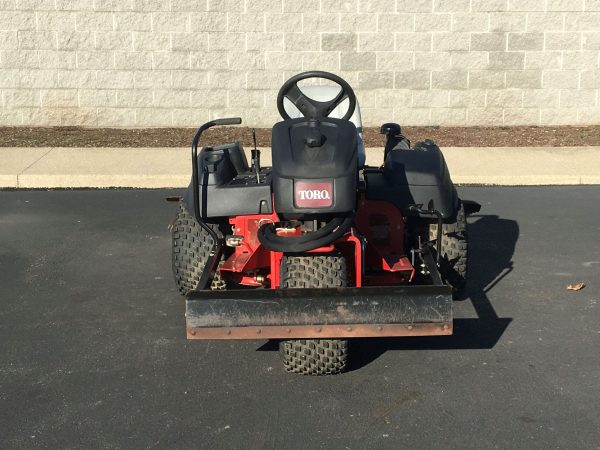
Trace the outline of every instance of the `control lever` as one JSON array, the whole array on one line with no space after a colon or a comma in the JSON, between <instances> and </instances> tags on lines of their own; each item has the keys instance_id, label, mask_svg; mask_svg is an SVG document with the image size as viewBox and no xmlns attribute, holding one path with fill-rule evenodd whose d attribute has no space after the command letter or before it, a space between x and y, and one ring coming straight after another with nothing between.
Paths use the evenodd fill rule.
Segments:
<instances>
[{"instance_id":1,"label":"control lever","mask_svg":"<svg viewBox=\"0 0 600 450\"><path fill-rule=\"evenodd\" d=\"M401 132L401 126L395 123L386 123L381 126L380 130L380 134L384 134L386 137L386 141L384 153L384 161L390 151L396 147L399 143L405 140L409 149L410 147L410 141L403 136Z\"/></svg>"},{"instance_id":2,"label":"control lever","mask_svg":"<svg viewBox=\"0 0 600 450\"><path fill-rule=\"evenodd\" d=\"M252 129L253 143L254 147L251 151L251 156L253 169L255 173L256 177L257 184L260 184L260 150L257 149L256 135L255 128Z\"/></svg>"},{"instance_id":3,"label":"control lever","mask_svg":"<svg viewBox=\"0 0 600 450\"><path fill-rule=\"evenodd\" d=\"M195 290L201 290L205 288L211 274L214 274L216 263L220 257L222 249L222 245L221 241L213 229L206 224L202 219L206 216L206 213L202 214L200 210L199 191L198 160L198 144L201 136L204 131L214 126L231 125L236 125L242 122L240 117L217 119L206 123L199 127L192 141L192 180L193 190L194 216L199 225L212 237L213 243L213 248L205 264L205 269L196 286ZM205 198L202 204L204 209L207 207ZM208 177L204 177L204 183L207 182ZM207 192L204 188L203 193Z\"/></svg>"},{"instance_id":4,"label":"control lever","mask_svg":"<svg viewBox=\"0 0 600 450\"><path fill-rule=\"evenodd\" d=\"M416 214L421 217L435 216L437 220L436 252L436 262L439 267L440 262L442 239L442 234L443 218L440 212L436 210L431 207L427 210L423 209L416 205L409 205L408 210Z\"/></svg>"}]
</instances>

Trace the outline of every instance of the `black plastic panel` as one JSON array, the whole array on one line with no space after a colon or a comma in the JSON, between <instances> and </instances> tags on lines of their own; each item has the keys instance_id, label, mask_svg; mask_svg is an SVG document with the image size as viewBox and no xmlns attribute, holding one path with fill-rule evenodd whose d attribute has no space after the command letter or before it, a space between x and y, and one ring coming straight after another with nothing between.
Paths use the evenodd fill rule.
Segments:
<instances>
[{"instance_id":1,"label":"black plastic panel","mask_svg":"<svg viewBox=\"0 0 600 450\"><path fill-rule=\"evenodd\" d=\"M273 190L275 199L275 207L279 214L324 214L349 212L355 209L356 200L357 164L357 133L354 124L346 120L325 118L318 120L301 118L278 122L272 129ZM322 181L333 182L333 201L331 206L310 208L297 208L294 201L294 183L298 181Z\"/></svg>"},{"instance_id":2,"label":"black plastic panel","mask_svg":"<svg viewBox=\"0 0 600 450\"><path fill-rule=\"evenodd\" d=\"M203 148L198 157L199 201L200 213L203 218L228 217L238 215L261 214L272 214L271 176L270 168L261 169L260 183L257 182L256 176L249 168L244 151L239 143L234 143L211 148ZM192 199L192 187L191 183L187 192L184 201L189 210L193 210Z\"/></svg>"},{"instance_id":3,"label":"black plastic panel","mask_svg":"<svg viewBox=\"0 0 600 450\"><path fill-rule=\"evenodd\" d=\"M453 219L459 206L459 200L454 186L451 180L443 155L436 144L429 141L424 143L417 143L413 149L407 150L393 149L387 156L383 169L368 168L365 172L365 178L367 186L366 194L368 199L388 201L396 205L406 217L414 214L407 209L411 205L417 205L425 209L434 209L439 211L444 219Z\"/></svg>"}]
</instances>

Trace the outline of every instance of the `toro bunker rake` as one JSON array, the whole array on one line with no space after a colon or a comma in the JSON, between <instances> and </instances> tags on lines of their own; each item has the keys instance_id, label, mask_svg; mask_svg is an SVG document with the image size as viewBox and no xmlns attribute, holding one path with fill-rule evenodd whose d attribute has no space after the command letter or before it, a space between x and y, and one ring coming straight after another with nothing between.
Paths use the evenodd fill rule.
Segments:
<instances>
[{"instance_id":1,"label":"toro bunker rake","mask_svg":"<svg viewBox=\"0 0 600 450\"><path fill-rule=\"evenodd\" d=\"M452 293L464 286L467 270L466 214L479 210L479 204L459 200L440 149L430 140L411 146L396 124L385 124L380 128L387 138L382 166L366 167L360 113L355 94L346 81L330 72L314 71L295 75L281 86L276 104L283 119L272 128L272 167L261 167L259 150L253 149L250 165L239 142L196 150L202 132L211 126L241 124L241 118L212 120L198 129L192 143L192 180L181 203L172 231L173 270L178 288L186 297L187 338L193 339L279 339L285 368L291 372L315 375L342 373L352 349L348 346L349 338L442 335L452 335ZM298 82L310 78L325 78L338 86L298 86Z\"/></svg>"}]
</instances>

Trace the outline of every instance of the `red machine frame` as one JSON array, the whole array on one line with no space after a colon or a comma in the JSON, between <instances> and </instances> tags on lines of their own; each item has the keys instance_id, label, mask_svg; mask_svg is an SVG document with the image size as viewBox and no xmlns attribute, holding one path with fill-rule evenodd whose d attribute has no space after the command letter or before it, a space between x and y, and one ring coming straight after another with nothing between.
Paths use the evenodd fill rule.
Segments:
<instances>
[{"instance_id":1,"label":"red machine frame","mask_svg":"<svg viewBox=\"0 0 600 450\"><path fill-rule=\"evenodd\" d=\"M341 251L350 267L351 285L355 287L370 286L402 285L411 282L415 274L415 269L405 253L404 238L404 222L401 212L392 204L384 201L368 200L360 195L355 222L356 226L331 245L314 249L308 253L327 253L337 249ZM273 289L280 288L280 267L283 253L267 250L260 243L257 236L258 228L265 223L279 222L276 211L271 214L234 216L229 219L234 236L238 237L233 253L220 265L219 269L222 275L241 285L254 286L267 286ZM300 234L299 228L290 230L278 230L279 234L288 233L292 235Z\"/></svg>"}]
</instances>

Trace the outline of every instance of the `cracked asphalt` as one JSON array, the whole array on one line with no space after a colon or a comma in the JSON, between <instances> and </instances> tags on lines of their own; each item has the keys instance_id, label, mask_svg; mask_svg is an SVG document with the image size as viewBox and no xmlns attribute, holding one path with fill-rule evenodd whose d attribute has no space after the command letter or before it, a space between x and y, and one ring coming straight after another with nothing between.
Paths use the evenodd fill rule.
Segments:
<instances>
[{"instance_id":1,"label":"cracked asphalt","mask_svg":"<svg viewBox=\"0 0 600 450\"><path fill-rule=\"evenodd\" d=\"M177 190L0 191L0 449L67 448L346 449L386 448L517 449L600 449L600 187L573 187L459 187L461 196L482 203L482 212L469 220L471 281L465 298L455 302L455 335L446 337L353 340L354 364L348 373L333 377L305 377L284 373L275 345L265 341L185 341L184 305L173 284L170 265L170 238L167 226L175 212L175 204L163 200ZM579 292L566 291L566 284L584 282L587 286Z\"/></svg>"}]
</instances>

